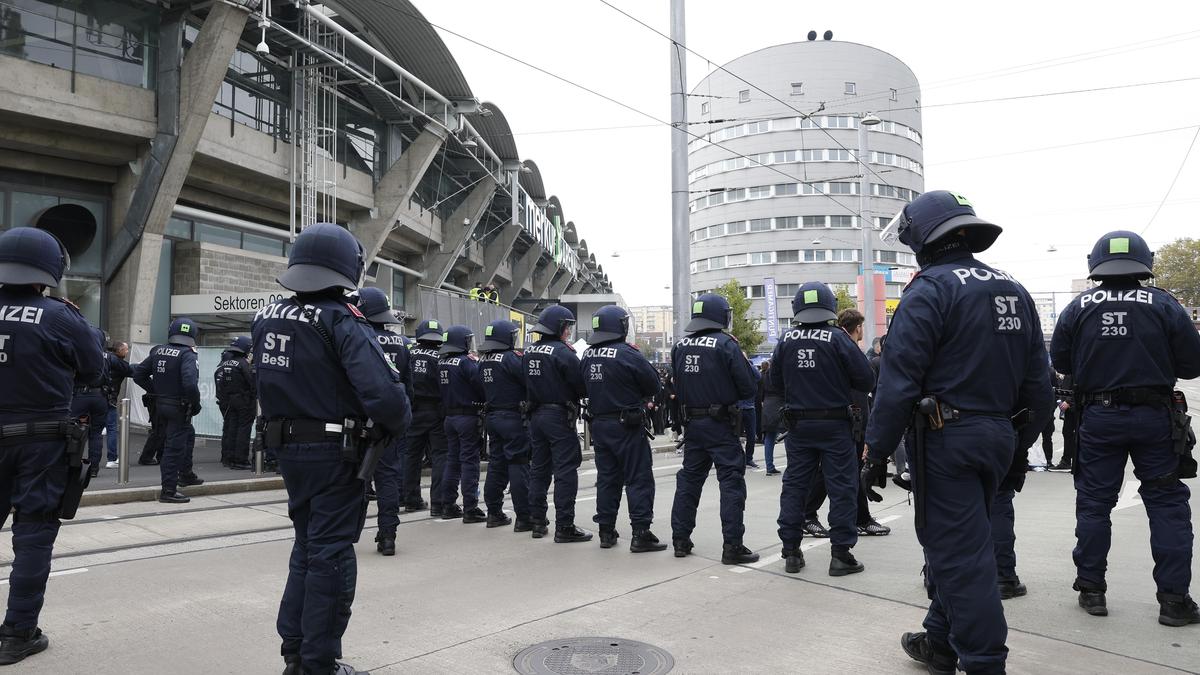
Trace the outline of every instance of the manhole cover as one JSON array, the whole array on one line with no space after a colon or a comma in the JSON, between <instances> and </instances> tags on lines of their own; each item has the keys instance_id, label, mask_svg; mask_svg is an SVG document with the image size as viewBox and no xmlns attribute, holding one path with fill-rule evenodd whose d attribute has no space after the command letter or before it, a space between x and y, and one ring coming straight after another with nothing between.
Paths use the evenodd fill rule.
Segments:
<instances>
[{"instance_id":1,"label":"manhole cover","mask_svg":"<svg viewBox=\"0 0 1200 675\"><path fill-rule=\"evenodd\" d=\"M663 649L647 644L621 638L599 637L584 637L545 642L524 649L514 658L514 668L523 675L589 675L597 673L631 675L661 675L673 670L674 659Z\"/></svg>"}]
</instances>

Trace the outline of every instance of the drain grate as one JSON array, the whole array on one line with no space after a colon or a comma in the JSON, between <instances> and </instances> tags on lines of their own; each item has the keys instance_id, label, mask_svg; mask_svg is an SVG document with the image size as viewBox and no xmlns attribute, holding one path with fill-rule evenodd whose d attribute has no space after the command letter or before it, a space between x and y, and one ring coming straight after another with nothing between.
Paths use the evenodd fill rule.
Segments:
<instances>
[{"instance_id":1,"label":"drain grate","mask_svg":"<svg viewBox=\"0 0 1200 675\"><path fill-rule=\"evenodd\" d=\"M514 659L514 668L522 675L590 675L598 673L613 675L660 675L670 672L674 665L673 658L664 650L655 646L622 638L600 637L583 637L544 642L525 648Z\"/></svg>"}]
</instances>

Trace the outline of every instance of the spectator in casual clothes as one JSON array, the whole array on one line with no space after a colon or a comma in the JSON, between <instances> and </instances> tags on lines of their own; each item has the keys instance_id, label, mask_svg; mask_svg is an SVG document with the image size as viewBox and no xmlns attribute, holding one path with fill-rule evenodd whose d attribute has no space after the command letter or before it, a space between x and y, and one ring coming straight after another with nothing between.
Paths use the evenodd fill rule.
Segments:
<instances>
[{"instance_id":1,"label":"spectator in casual clothes","mask_svg":"<svg viewBox=\"0 0 1200 675\"><path fill-rule=\"evenodd\" d=\"M129 347L127 343L118 341L109 345L105 357L108 362L109 380L104 389L108 407L106 423L107 449L107 459L106 468L116 468L118 464L118 418L117 401L120 396L121 389L126 379L132 376L132 366L128 363Z\"/></svg>"},{"instance_id":2,"label":"spectator in casual clothes","mask_svg":"<svg viewBox=\"0 0 1200 675\"><path fill-rule=\"evenodd\" d=\"M755 398L750 398L736 402L741 414L743 431L745 438L745 446L746 466L755 469L761 468L753 460L754 453L757 436ZM757 381L756 386L761 386L761 377L756 369L750 369Z\"/></svg>"},{"instance_id":3,"label":"spectator in casual clothes","mask_svg":"<svg viewBox=\"0 0 1200 675\"><path fill-rule=\"evenodd\" d=\"M766 475L773 476L781 473L774 465L774 448L778 438L779 429L782 419L783 397L782 392L772 386L769 377L770 361L765 361L761 367L761 381L763 394L762 403L762 440L764 451Z\"/></svg>"}]
</instances>

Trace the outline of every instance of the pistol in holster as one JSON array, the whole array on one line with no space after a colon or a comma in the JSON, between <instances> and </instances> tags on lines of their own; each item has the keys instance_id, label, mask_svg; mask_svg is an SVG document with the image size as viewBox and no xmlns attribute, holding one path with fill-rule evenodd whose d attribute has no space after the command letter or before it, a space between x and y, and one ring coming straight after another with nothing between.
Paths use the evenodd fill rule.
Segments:
<instances>
[{"instance_id":1,"label":"pistol in holster","mask_svg":"<svg viewBox=\"0 0 1200 675\"><path fill-rule=\"evenodd\" d=\"M361 456L361 462L356 475L359 480L366 481L373 479L375 469L389 439L382 433L382 429L375 426L373 420L368 420L355 436Z\"/></svg>"},{"instance_id":2,"label":"pistol in holster","mask_svg":"<svg viewBox=\"0 0 1200 675\"><path fill-rule=\"evenodd\" d=\"M912 420L914 446L909 454L913 478L914 514L914 523L917 528L923 528L926 520L924 492L927 488L926 478L926 433L930 430L941 430L944 426L940 403L933 396L925 396L918 401Z\"/></svg>"},{"instance_id":3,"label":"pistol in holster","mask_svg":"<svg viewBox=\"0 0 1200 675\"><path fill-rule=\"evenodd\" d=\"M1191 417L1188 413L1188 406L1185 394L1181 391L1176 390L1172 392L1171 416L1172 422L1172 441L1175 452L1180 455L1178 474L1181 479L1197 477L1197 462L1193 455L1193 451L1196 444L1196 437L1191 427Z\"/></svg>"},{"instance_id":4,"label":"pistol in holster","mask_svg":"<svg viewBox=\"0 0 1200 675\"><path fill-rule=\"evenodd\" d=\"M84 459L87 455L89 425L77 422L65 424L67 474L67 483L59 504L59 518L69 520L75 517L83 494L90 482L89 463Z\"/></svg>"},{"instance_id":5,"label":"pistol in holster","mask_svg":"<svg viewBox=\"0 0 1200 675\"><path fill-rule=\"evenodd\" d=\"M856 448L860 450L865 442L865 425L866 419L862 408L858 406L853 405L849 406L851 426L852 438Z\"/></svg>"}]
</instances>

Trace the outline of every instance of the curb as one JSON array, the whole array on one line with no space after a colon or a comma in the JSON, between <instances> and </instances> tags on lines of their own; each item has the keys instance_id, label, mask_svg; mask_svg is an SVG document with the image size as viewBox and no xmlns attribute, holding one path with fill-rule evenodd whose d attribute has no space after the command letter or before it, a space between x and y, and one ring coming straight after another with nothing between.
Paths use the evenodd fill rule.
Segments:
<instances>
[{"instance_id":1,"label":"curb","mask_svg":"<svg viewBox=\"0 0 1200 675\"><path fill-rule=\"evenodd\" d=\"M201 485L184 488L188 497L212 496L284 489L282 476L273 475L260 478L208 481ZM154 501L158 498L161 488L157 485L152 486L108 489L84 493L80 503L81 507L110 505L139 502ZM674 452L674 443L668 443L651 446L652 454L665 454ZM594 456L594 452L583 452L583 460L591 460ZM487 472L481 469L481 475ZM428 475L427 469L423 474Z\"/></svg>"}]
</instances>

